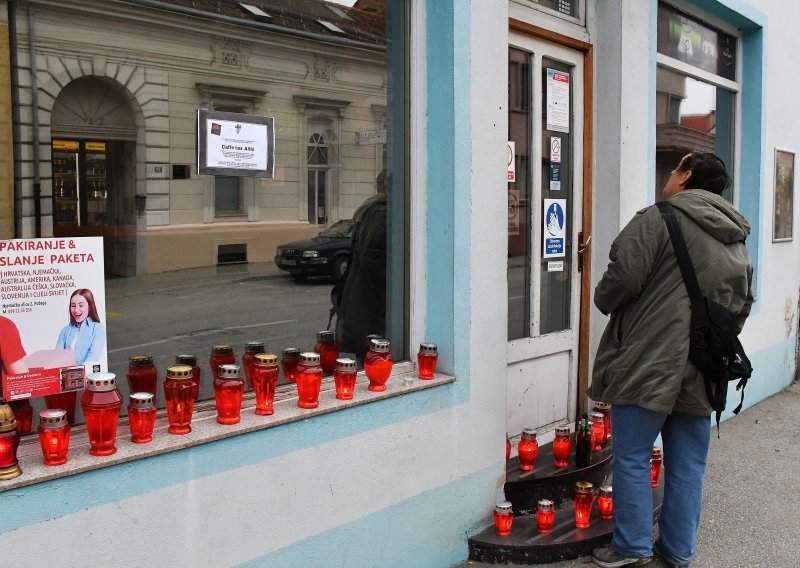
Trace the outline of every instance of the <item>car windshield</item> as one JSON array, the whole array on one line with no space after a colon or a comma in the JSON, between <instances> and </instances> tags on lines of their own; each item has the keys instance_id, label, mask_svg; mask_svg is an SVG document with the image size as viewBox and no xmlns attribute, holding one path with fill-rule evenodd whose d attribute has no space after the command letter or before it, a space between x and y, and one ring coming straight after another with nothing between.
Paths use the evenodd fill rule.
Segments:
<instances>
[{"instance_id":1,"label":"car windshield","mask_svg":"<svg viewBox=\"0 0 800 568\"><path fill-rule=\"evenodd\" d=\"M330 227L319 233L318 237L338 238L349 237L352 231L353 224L351 220L339 220Z\"/></svg>"}]
</instances>

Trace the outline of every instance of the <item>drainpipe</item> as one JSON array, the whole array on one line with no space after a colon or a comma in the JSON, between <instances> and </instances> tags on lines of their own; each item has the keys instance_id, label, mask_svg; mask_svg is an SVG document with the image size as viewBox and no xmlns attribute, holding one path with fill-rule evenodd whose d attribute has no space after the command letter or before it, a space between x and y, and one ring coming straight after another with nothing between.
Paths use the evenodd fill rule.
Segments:
<instances>
[{"instance_id":1,"label":"drainpipe","mask_svg":"<svg viewBox=\"0 0 800 568\"><path fill-rule=\"evenodd\" d=\"M28 29L30 60L31 86L32 125L33 133L33 160L34 176L33 189L35 224L35 238L41 238L41 181L39 168L40 164L39 132L38 109L38 87L34 27L34 11L33 6L30 6L28 12Z\"/></svg>"},{"instance_id":2,"label":"drainpipe","mask_svg":"<svg viewBox=\"0 0 800 568\"><path fill-rule=\"evenodd\" d=\"M16 0L9 0L7 5L9 28L10 76L12 123L13 170L13 194L14 234L16 238L22 237L21 178L21 157L20 134L19 99L18 61L17 48L16 9L17 5Z\"/></svg>"}]
</instances>

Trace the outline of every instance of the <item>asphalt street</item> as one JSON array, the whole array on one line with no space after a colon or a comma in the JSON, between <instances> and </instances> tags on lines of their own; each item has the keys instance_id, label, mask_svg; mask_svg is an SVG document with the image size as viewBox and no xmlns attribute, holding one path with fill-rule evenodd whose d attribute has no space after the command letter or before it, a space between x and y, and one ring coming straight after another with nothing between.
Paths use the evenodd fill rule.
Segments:
<instances>
[{"instance_id":1,"label":"asphalt street","mask_svg":"<svg viewBox=\"0 0 800 568\"><path fill-rule=\"evenodd\" d=\"M704 501L695 557L691 568L795 568L800 565L800 547L798 543L797 508L800 503L800 421L800 384L796 383L780 393L744 411L740 415L722 423L720 439L716 438L717 430L713 429L706 479ZM594 565L589 557L560 563L537 565L541 568L587 568ZM469 561L462 564L460 568L483 568L489 565ZM660 568L664 565L659 562L651 565Z\"/></svg>"}]
</instances>

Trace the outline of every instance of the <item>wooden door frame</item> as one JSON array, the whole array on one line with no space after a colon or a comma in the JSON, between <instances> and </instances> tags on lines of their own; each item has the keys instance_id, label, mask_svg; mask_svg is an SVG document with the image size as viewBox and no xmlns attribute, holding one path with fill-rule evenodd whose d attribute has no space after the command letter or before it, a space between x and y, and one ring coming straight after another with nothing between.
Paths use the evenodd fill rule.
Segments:
<instances>
[{"instance_id":1,"label":"wooden door frame","mask_svg":"<svg viewBox=\"0 0 800 568\"><path fill-rule=\"evenodd\" d=\"M555 43L584 53L583 142L583 176L582 223L576 248L578 251L592 234L592 181L593 177L592 164L593 150L592 146L593 132L593 45L510 17L508 29ZM581 274L579 320L578 360L577 420L588 408L589 365L589 349L591 302L591 240L578 257L578 269Z\"/></svg>"}]
</instances>

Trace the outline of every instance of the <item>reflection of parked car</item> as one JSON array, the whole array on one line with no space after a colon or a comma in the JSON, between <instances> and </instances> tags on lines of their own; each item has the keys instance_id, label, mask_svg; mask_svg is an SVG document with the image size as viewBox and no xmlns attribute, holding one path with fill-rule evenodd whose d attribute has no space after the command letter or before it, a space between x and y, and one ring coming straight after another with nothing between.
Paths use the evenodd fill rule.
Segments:
<instances>
[{"instance_id":1,"label":"reflection of parked car","mask_svg":"<svg viewBox=\"0 0 800 568\"><path fill-rule=\"evenodd\" d=\"M352 220L340 220L314 237L309 239L287 243L278 246L275 261L278 268L288 272L298 281L309 276L330 276L337 281L345 272L349 261L351 244L351 238L354 225Z\"/></svg>"}]
</instances>

